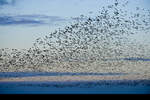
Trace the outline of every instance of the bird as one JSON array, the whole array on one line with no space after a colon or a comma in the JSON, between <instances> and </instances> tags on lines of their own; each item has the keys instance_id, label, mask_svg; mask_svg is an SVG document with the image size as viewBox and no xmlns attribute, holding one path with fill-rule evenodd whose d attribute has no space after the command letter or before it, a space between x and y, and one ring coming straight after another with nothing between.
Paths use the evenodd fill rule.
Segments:
<instances>
[{"instance_id":1,"label":"bird","mask_svg":"<svg viewBox=\"0 0 150 100\"><path fill-rule=\"evenodd\" d=\"M93 61L99 60L103 60L99 62L103 62L105 58L113 57L117 58L121 56L122 55L129 55L124 53L122 49L126 43L125 41L127 37L137 33L142 30L145 32L145 30L149 32L149 28L150 22L148 18L147 20L147 16L150 16L150 13L147 13L147 15L140 13L140 10L142 12L146 11L145 9L141 9L137 7L136 9L139 13L135 13L133 12L130 16L123 8L119 8L120 5L121 7L119 0L114 0L116 1L112 4L106 7L102 7L102 9L96 16L92 17L86 17L83 15L79 17L77 21L72 23L71 25L67 25L63 28L61 29L59 28L50 33L44 37L45 38L40 37L35 40L35 42L31 48L23 50L23 51L15 49L13 49L9 50L9 48L5 49L0 49L0 66L4 66L5 69L2 68L4 67L0 67L0 70L8 70L13 66L17 70L19 70L19 68L25 69L28 63L29 65L27 66L32 66L33 70L39 70L40 72L40 67L45 66L55 65L57 62L62 63L66 60L67 60L70 66L67 68L71 68L73 69L77 67L82 67L81 65L76 63L72 63L72 61L78 61L85 62L92 65ZM118 61L118 65L114 65L114 63L105 63L105 65L110 66L120 66L122 62ZM124 7L129 2L127 2L122 6ZM141 50L141 48L138 48L138 50ZM136 51L135 53L132 55L136 55ZM129 47L127 48L133 48L131 47L133 46ZM15 67L17 66L22 66L20 67ZM136 43L133 44L137 45ZM113 48L118 48L116 49ZM135 51L137 50L132 50Z\"/></svg>"}]
</instances>

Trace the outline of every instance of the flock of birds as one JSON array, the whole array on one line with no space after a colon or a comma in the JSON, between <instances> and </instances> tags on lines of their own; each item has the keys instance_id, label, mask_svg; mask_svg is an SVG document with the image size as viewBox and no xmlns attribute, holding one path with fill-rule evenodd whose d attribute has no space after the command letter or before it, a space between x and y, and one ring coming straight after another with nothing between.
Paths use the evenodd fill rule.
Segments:
<instances>
[{"instance_id":1,"label":"flock of birds","mask_svg":"<svg viewBox=\"0 0 150 100\"><path fill-rule=\"evenodd\" d=\"M57 63L66 62L73 64L70 62L86 62L91 63L97 61L104 61L111 58L116 59L122 57L128 57L131 55L124 52L124 47L128 45L129 43L132 44L132 43L136 45L136 43L132 42L128 39L129 36L140 32L149 33L150 31L150 12L149 10L141 9L137 7L136 12L132 12L130 13L123 8L128 2L122 4L117 0L115 0L115 3L106 7L103 7L101 11L99 11L99 15L93 18L91 17L83 16L83 15L78 18L79 20L76 21L62 29L58 29L53 32L52 32L43 38L38 38L30 49L26 49L22 50L5 48L6 49L0 49L0 70L1 72L5 71L9 71L11 68L15 68L16 71L21 68L26 68L26 65L29 69L31 67L32 71L36 71L39 67L48 66L54 66L56 62ZM75 63L74 66L72 64L71 66L76 67Z\"/></svg>"}]
</instances>

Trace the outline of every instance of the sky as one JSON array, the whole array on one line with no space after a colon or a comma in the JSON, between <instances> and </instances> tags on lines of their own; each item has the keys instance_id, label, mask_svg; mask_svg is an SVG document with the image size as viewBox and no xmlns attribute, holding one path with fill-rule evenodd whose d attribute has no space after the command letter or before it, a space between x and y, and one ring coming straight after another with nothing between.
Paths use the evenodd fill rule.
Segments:
<instances>
[{"instance_id":1,"label":"sky","mask_svg":"<svg viewBox=\"0 0 150 100\"><path fill-rule=\"evenodd\" d=\"M47 34L57 29L65 26L74 19L71 18L77 17L83 14L88 16L91 14L92 16L96 14L101 7L112 3L113 0L0 0L0 48L17 48L21 49L30 48L33 44L34 41L39 37L43 37ZM129 8L130 10L138 5L138 6L143 8L150 9L150 0L128 0L131 2L128 6L128 10ZM138 36L141 40L145 41L149 40L150 34L149 36L141 35L139 36ZM93 12L92 14L89 12Z\"/></svg>"}]
</instances>

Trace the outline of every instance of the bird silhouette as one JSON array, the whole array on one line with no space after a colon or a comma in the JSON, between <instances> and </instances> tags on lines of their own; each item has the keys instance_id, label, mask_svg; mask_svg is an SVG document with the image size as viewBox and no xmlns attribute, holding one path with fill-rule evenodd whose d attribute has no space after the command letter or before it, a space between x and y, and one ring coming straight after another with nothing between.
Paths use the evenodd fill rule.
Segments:
<instances>
[{"instance_id":1,"label":"bird silhouette","mask_svg":"<svg viewBox=\"0 0 150 100\"><path fill-rule=\"evenodd\" d=\"M127 41L129 41L128 37L141 31L146 32L150 32L150 19L148 18L150 15L150 11L136 7L137 12L132 12L130 15L124 8L129 2L122 3L117 0L115 0L114 4L102 8L102 9L97 16L93 17L87 17L83 15L77 18L78 20L62 29L57 29L53 32L50 33L43 38L36 38L35 42L31 48L26 50L11 49L7 48L3 49L0 49L0 71L7 71L13 67L16 71L28 69L32 71L37 71L35 70L41 71L43 66L50 68L50 66L54 66L60 63L65 67L66 66L62 64L67 61L69 65L65 68L71 69L78 68L84 68L78 63L83 63L89 65L96 61L101 62L106 61L108 59L119 59L123 56L125 57L130 55L124 52L125 48L127 45ZM101 63L101 66L108 66L112 71L119 66L123 65L122 61L117 60L117 65L112 62ZM133 51L141 50L141 48L134 48ZM110 66L116 66L112 70ZM136 52L133 52L133 55L137 55ZM148 13L139 13L143 11ZM128 46L128 48L132 48L132 46ZM138 46L135 42L134 45ZM86 66L87 68L90 66Z\"/></svg>"}]
</instances>

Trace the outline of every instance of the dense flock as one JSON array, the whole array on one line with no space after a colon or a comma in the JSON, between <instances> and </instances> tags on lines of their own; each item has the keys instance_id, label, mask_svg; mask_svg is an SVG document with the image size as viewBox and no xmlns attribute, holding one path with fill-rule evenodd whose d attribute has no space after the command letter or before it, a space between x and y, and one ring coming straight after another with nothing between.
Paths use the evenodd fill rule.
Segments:
<instances>
[{"instance_id":1,"label":"dense flock","mask_svg":"<svg viewBox=\"0 0 150 100\"><path fill-rule=\"evenodd\" d=\"M35 42L31 48L27 49L23 49L21 50L17 49L1 48L0 51L0 72L15 71L48 71L48 69L53 69L51 68L56 67L59 69L60 66L65 66L63 67L70 70L73 68L79 69L83 67L83 65L88 65L82 69L93 66L91 65L95 62L103 63L111 68L111 66L115 66L115 69L122 65L123 61L118 59L122 58L139 57L149 57L148 52L150 48L139 43L135 41L130 40L129 37L136 34L140 33L144 33L149 34L150 32L150 10L143 9L136 7L134 12L126 10L126 5L131 2L119 0L115 0L114 4L103 7L99 10L99 14L94 17L86 16L82 15L79 17L69 25L64 28L60 28L50 33L43 38L41 37L35 40ZM108 62L108 60L115 60L115 65L111 62ZM41 70L43 66L46 70ZM101 66L98 67L101 68Z\"/></svg>"}]
</instances>

